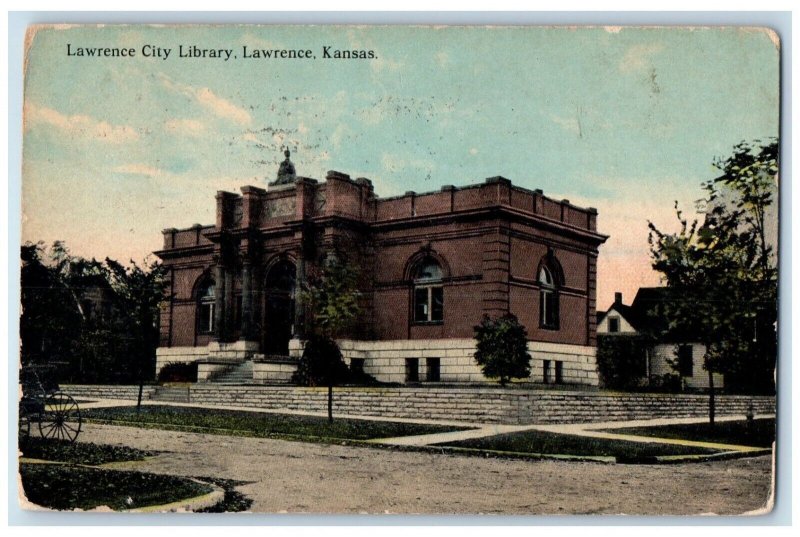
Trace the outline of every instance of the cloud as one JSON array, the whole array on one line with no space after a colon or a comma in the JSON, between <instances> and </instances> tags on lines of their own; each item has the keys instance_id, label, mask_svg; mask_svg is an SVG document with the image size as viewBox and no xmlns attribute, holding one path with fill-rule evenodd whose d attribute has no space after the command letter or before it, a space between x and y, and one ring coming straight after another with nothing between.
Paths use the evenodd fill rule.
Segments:
<instances>
[{"instance_id":1,"label":"cloud","mask_svg":"<svg viewBox=\"0 0 800 537\"><path fill-rule=\"evenodd\" d=\"M199 120L189 119L170 119L165 122L164 126L166 131L171 133L187 135L188 136L200 136L205 132L206 128L205 124Z\"/></svg>"},{"instance_id":2,"label":"cloud","mask_svg":"<svg viewBox=\"0 0 800 537\"><path fill-rule=\"evenodd\" d=\"M211 89L206 87L200 88L196 88L189 85L174 81L162 73L160 76L163 86L170 90L186 96L194 100L199 104L217 116L234 122L240 125L249 125L252 120L251 116L246 110L215 94Z\"/></svg>"},{"instance_id":3,"label":"cloud","mask_svg":"<svg viewBox=\"0 0 800 537\"><path fill-rule=\"evenodd\" d=\"M113 125L105 121L99 120L86 115L79 114L68 116L53 109L28 102L24 106L24 122L26 130L36 124L48 125L73 136L89 138L113 144L119 144L132 141L139 138L138 132L133 127L122 125Z\"/></svg>"},{"instance_id":4,"label":"cloud","mask_svg":"<svg viewBox=\"0 0 800 537\"><path fill-rule=\"evenodd\" d=\"M141 175L151 177L159 176L164 174L163 170L140 163L133 163L117 166L111 170L114 172L122 174L137 175Z\"/></svg>"},{"instance_id":5,"label":"cloud","mask_svg":"<svg viewBox=\"0 0 800 537\"><path fill-rule=\"evenodd\" d=\"M572 117L566 118L551 114L550 119L559 126L566 131L574 134L577 136L581 136L581 128L577 118Z\"/></svg>"},{"instance_id":6,"label":"cloud","mask_svg":"<svg viewBox=\"0 0 800 537\"><path fill-rule=\"evenodd\" d=\"M406 175L410 172L419 171L430 173L435 166L433 161L427 159L413 158L407 158L401 155L394 153L382 153L381 158L381 164L384 170L391 173L401 173Z\"/></svg>"},{"instance_id":7,"label":"cloud","mask_svg":"<svg viewBox=\"0 0 800 537\"><path fill-rule=\"evenodd\" d=\"M634 45L629 48L621 60L618 66L620 72L625 73L640 71L650 66L652 62L652 57L663 50L664 46L657 43L644 44Z\"/></svg>"}]
</instances>

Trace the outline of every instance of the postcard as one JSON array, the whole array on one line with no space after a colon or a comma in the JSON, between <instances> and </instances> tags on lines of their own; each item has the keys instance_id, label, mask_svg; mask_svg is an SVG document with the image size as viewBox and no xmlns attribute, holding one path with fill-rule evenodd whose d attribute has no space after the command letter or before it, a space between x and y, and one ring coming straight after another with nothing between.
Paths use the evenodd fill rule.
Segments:
<instances>
[{"instance_id":1,"label":"postcard","mask_svg":"<svg viewBox=\"0 0 800 537\"><path fill-rule=\"evenodd\" d=\"M780 36L763 27L133 25L32 25L25 39L23 120L19 442L20 502L24 509L69 511L365 514L636 515L765 514L774 506L778 269Z\"/></svg>"}]
</instances>

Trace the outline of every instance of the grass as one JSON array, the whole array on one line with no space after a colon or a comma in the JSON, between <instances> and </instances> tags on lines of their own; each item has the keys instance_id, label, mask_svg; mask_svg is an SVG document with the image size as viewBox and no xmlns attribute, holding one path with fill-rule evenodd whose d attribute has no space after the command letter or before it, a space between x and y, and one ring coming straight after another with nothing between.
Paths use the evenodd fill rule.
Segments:
<instances>
[{"instance_id":1,"label":"grass","mask_svg":"<svg viewBox=\"0 0 800 537\"><path fill-rule=\"evenodd\" d=\"M442 445L452 447L542 455L566 455L588 457L614 457L620 461L642 459L671 455L696 455L717 453L717 450L655 443L643 443L619 440L613 440L538 431L524 431L513 433L447 443Z\"/></svg>"},{"instance_id":2,"label":"grass","mask_svg":"<svg viewBox=\"0 0 800 537\"><path fill-rule=\"evenodd\" d=\"M29 501L41 506L59 510L81 509L86 510L102 506L107 506L114 510L125 510L165 504L202 495L213 491L212 487L181 477L136 472L51 464L20 464L20 474L23 488Z\"/></svg>"},{"instance_id":3,"label":"grass","mask_svg":"<svg viewBox=\"0 0 800 537\"><path fill-rule=\"evenodd\" d=\"M140 413L133 407L119 407L87 410L85 418L114 424L147 426L165 429L189 430L217 434L263 437L273 437L313 441L350 440L364 440L389 437L415 435L462 430L466 427L459 427L337 418L331 423L324 417L264 413L227 410L214 410L188 407L147 405L142 407Z\"/></svg>"},{"instance_id":4,"label":"grass","mask_svg":"<svg viewBox=\"0 0 800 537\"><path fill-rule=\"evenodd\" d=\"M23 457L51 461L56 461L74 464L91 465L97 465L115 462L144 460L145 457L155 455L154 452L144 451L124 446L101 445L90 443L70 443L66 441L54 439L45 439L32 436L20 442L19 447Z\"/></svg>"},{"instance_id":5,"label":"grass","mask_svg":"<svg viewBox=\"0 0 800 537\"><path fill-rule=\"evenodd\" d=\"M633 435L677 439L768 448L772 446L775 436L775 419L756 419L750 427L745 420L716 422L713 429L708 422L702 423L669 425L649 427L638 427L614 429L609 429L608 432Z\"/></svg>"}]
</instances>

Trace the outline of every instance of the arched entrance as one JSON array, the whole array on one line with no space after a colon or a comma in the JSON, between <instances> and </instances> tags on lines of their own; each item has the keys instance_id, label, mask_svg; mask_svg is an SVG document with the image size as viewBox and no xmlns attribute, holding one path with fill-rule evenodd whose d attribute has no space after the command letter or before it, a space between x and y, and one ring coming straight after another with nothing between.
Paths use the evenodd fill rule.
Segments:
<instances>
[{"instance_id":1,"label":"arched entrance","mask_svg":"<svg viewBox=\"0 0 800 537\"><path fill-rule=\"evenodd\" d=\"M263 310L262 348L267 355L288 355L288 344L294 332L295 308L296 269L294 264L287 260L281 260L270 268L265 281L265 302Z\"/></svg>"}]
</instances>

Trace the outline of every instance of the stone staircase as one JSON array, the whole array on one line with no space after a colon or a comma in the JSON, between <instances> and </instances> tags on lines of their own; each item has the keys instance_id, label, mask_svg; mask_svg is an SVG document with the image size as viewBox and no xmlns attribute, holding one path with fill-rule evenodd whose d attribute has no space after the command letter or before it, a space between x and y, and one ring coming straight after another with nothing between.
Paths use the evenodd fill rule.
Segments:
<instances>
[{"instance_id":1,"label":"stone staircase","mask_svg":"<svg viewBox=\"0 0 800 537\"><path fill-rule=\"evenodd\" d=\"M210 382L218 384L234 384L238 385L245 384L253 384L253 360L247 360L239 364L235 365L231 368L213 377Z\"/></svg>"},{"instance_id":2,"label":"stone staircase","mask_svg":"<svg viewBox=\"0 0 800 537\"><path fill-rule=\"evenodd\" d=\"M158 386L150 396L150 400L155 401L185 403L191 402L190 391L190 386Z\"/></svg>"}]
</instances>

